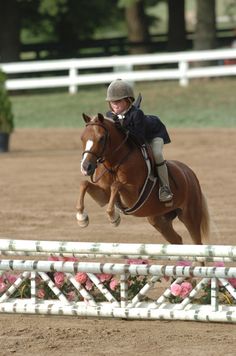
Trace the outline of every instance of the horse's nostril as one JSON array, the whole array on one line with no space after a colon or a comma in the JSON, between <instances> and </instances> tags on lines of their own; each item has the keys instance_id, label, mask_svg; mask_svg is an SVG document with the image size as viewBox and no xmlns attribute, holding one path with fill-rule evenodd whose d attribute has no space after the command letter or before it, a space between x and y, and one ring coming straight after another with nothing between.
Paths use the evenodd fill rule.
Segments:
<instances>
[{"instance_id":1,"label":"horse's nostril","mask_svg":"<svg viewBox=\"0 0 236 356\"><path fill-rule=\"evenodd\" d=\"M94 172L95 168L94 164L90 162L86 162L88 163L84 163L83 166L84 171L86 171L87 175L91 176Z\"/></svg>"},{"instance_id":2,"label":"horse's nostril","mask_svg":"<svg viewBox=\"0 0 236 356\"><path fill-rule=\"evenodd\" d=\"M93 169L93 167L91 163L89 163L87 167L87 170L88 174L91 174Z\"/></svg>"}]
</instances>

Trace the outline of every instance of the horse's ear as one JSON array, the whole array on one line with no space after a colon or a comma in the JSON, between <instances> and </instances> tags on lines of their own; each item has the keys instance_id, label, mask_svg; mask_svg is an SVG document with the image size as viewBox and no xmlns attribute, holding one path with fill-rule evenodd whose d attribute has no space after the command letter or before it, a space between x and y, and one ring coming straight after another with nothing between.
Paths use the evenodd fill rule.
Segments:
<instances>
[{"instance_id":1,"label":"horse's ear","mask_svg":"<svg viewBox=\"0 0 236 356\"><path fill-rule=\"evenodd\" d=\"M104 121L104 116L100 113L97 114L97 117L101 123L102 122Z\"/></svg>"},{"instance_id":2,"label":"horse's ear","mask_svg":"<svg viewBox=\"0 0 236 356\"><path fill-rule=\"evenodd\" d=\"M84 113L82 115L85 122L87 123L91 121L91 118L87 115Z\"/></svg>"}]
</instances>

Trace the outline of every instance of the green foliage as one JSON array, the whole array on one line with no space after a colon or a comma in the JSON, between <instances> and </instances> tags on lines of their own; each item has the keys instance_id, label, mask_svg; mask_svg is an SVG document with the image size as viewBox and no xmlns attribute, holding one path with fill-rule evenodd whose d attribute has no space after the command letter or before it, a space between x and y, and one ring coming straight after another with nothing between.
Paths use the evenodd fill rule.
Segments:
<instances>
[{"instance_id":1,"label":"green foliage","mask_svg":"<svg viewBox=\"0 0 236 356\"><path fill-rule=\"evenodd\" d=\"M121 8L128 7L132 6L134 3L138 1L139 0L119 0L118 2L118 6Z\"/></svg>"},{"instance_id":2,"label":"green foliage","mask_svg":"<svg viewBox=\"0 0 236 356\"><path fill-rule=\"evenodd\" d=\"M24 43L29 42L51 41L55 41L60 42L63 46L68 47L72 46L73 42L83 39L93 38L93 34L101 28L105 31L109 26L109 30L116 24L118 20L122 18L121 11L117 6L117 0L98 0L88 0L37 0L33 1L23 0L19 2L22 15L22 40Z\"/></svg>"},{"instance_id":3,"label":"green foliage","mask_svg":"<svg viewBox=\"0 0 236 356\"><path fill-rule=\"evenodd\" d=\"M228 0L228 2L226 2L225 7L225 11L226 15L228 15L230 17L232 22L234 22L235 13L236 11L236 0Z\"/></svg>"},{"instance_id":4,"label":"green foliage","mask_svg":"<svg viewBox=\"0 0 236 356\"><path fill-rule=\"evenodd\" d=\"M66 0L53 0L55 1L47 0L41 0L40 4L39 5L39 13L48 15L52 16L56 16L62 12L66 12Z\"/></svg>"},{"instance_id":5,"label":"green foliage","mask_svg":"<svg viewBox=\"0 0 236 356\"><path fill-rule=\"evenodd\" d=\"M128 7L134 4L134 3L140 1L138 0L118 0L118 6L122 8L124 7ZM164 1L166 0L142 0L144 4L144 6L153 6L157 4L159 2Z\"/></svg>"},{"instance_id":6,"label":"green foliage","mask_svg":"<svg viewBox=\"0 0 236 356\"><path fill-rule=\"evenodd\" d=\"M5 77L4 73L0 71L0 132L2 132L11 133L13 129L13 117L10 99L9 100L8 94L5 88Z\"/></svg>"}]
</instances>

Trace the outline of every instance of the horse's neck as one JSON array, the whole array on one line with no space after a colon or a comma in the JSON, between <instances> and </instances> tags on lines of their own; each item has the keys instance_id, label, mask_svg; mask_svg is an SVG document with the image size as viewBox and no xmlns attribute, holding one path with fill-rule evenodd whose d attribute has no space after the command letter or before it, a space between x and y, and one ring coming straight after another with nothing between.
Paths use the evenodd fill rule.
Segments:
<instances>
[{"instance_id":1,"label":"horse's neck","mask_svg":"<svg viewBox=\"0 0 236 356\"><path fill-rule=\"evenodd\" d=\"M111 159L107 161L109 167L115 171L119 181L124 182L129 182L134 180L134 177L137 177L137 171L140 178L138 181L142 184L142 182L145 178L146 171L145 167L146 167L145 161L140 148L133 143L128 141L123 144L119 149L119 150L111 152Z\"/></svg>"},{"instance_id":2,"label":"horse's neck","mask_svg":"<svg viewBox=\"0 0 236 356\"><path fill-rule=\"evenodd\" d=\"M110 121L109 126L110 135L110 139L112 146L108 156L107 157L107 163L110 169L120 167L122 166L122 172L129 172L130 170L134 173L138 171L132 171L134 168L134 166L138 169L142 169L145 165L144 159L140 148L137 143L126 136L126 132L119 131L118 127L115 127L113 122L108 119ZM135 161L135 165L134 164Z\"/></svg>"}]
</instances>

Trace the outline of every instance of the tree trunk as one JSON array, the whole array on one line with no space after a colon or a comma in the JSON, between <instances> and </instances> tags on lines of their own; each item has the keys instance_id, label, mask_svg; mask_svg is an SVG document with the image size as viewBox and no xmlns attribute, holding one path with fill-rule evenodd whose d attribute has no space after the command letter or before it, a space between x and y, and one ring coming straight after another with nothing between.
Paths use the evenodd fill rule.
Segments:
<instances>
[{"instance_id":1,"label":"tree trunk","mask_svg":"<svg viewBox=\"0 0 236 356\"><path fill-rule=\"evenodd\" d=\"M168 50L171 51L181 51L186 49L187 47L186 35L185 18L185 0L168 0L168 14L169 18L168 23Z\"/></svg>"},{"instance_id":2,"label":"tree trunk","mask_svg":"<svg viewBox=\"0 0 236 356\"><path fill-rule=\"evenodd\" d=\"M216 47L216 11L215 0L197 0L197 20L195 32L194 47L195 50L203 50L212 49Z\"/></svg>"},{"instance_id":3,"label":"tree trunk","mask_svg":"<svg viewBox=\"0 0 236 356\"><path fill-rule=\"evenodd\" d=\"M125 8L125 15L128 31L128 38L130 43L131 41L133 45L130 47L129 52L130 54L147 53L149 52L148 46L145 42L149 41L149 35L147 19L144 8L143 0L134 1L133 4Z\"/></svg>"},{"instance_id":4,"label":"tree trunk","mask_svg":"<svg viewBox=\"0 0 236 356\"><path fill-rule=\"evenodd\" d=\"M19 8L17 0L0 0L0 62L4 62L15 61L19 60L20 42L20 21Z\"/></svg>"}]
</instances>

